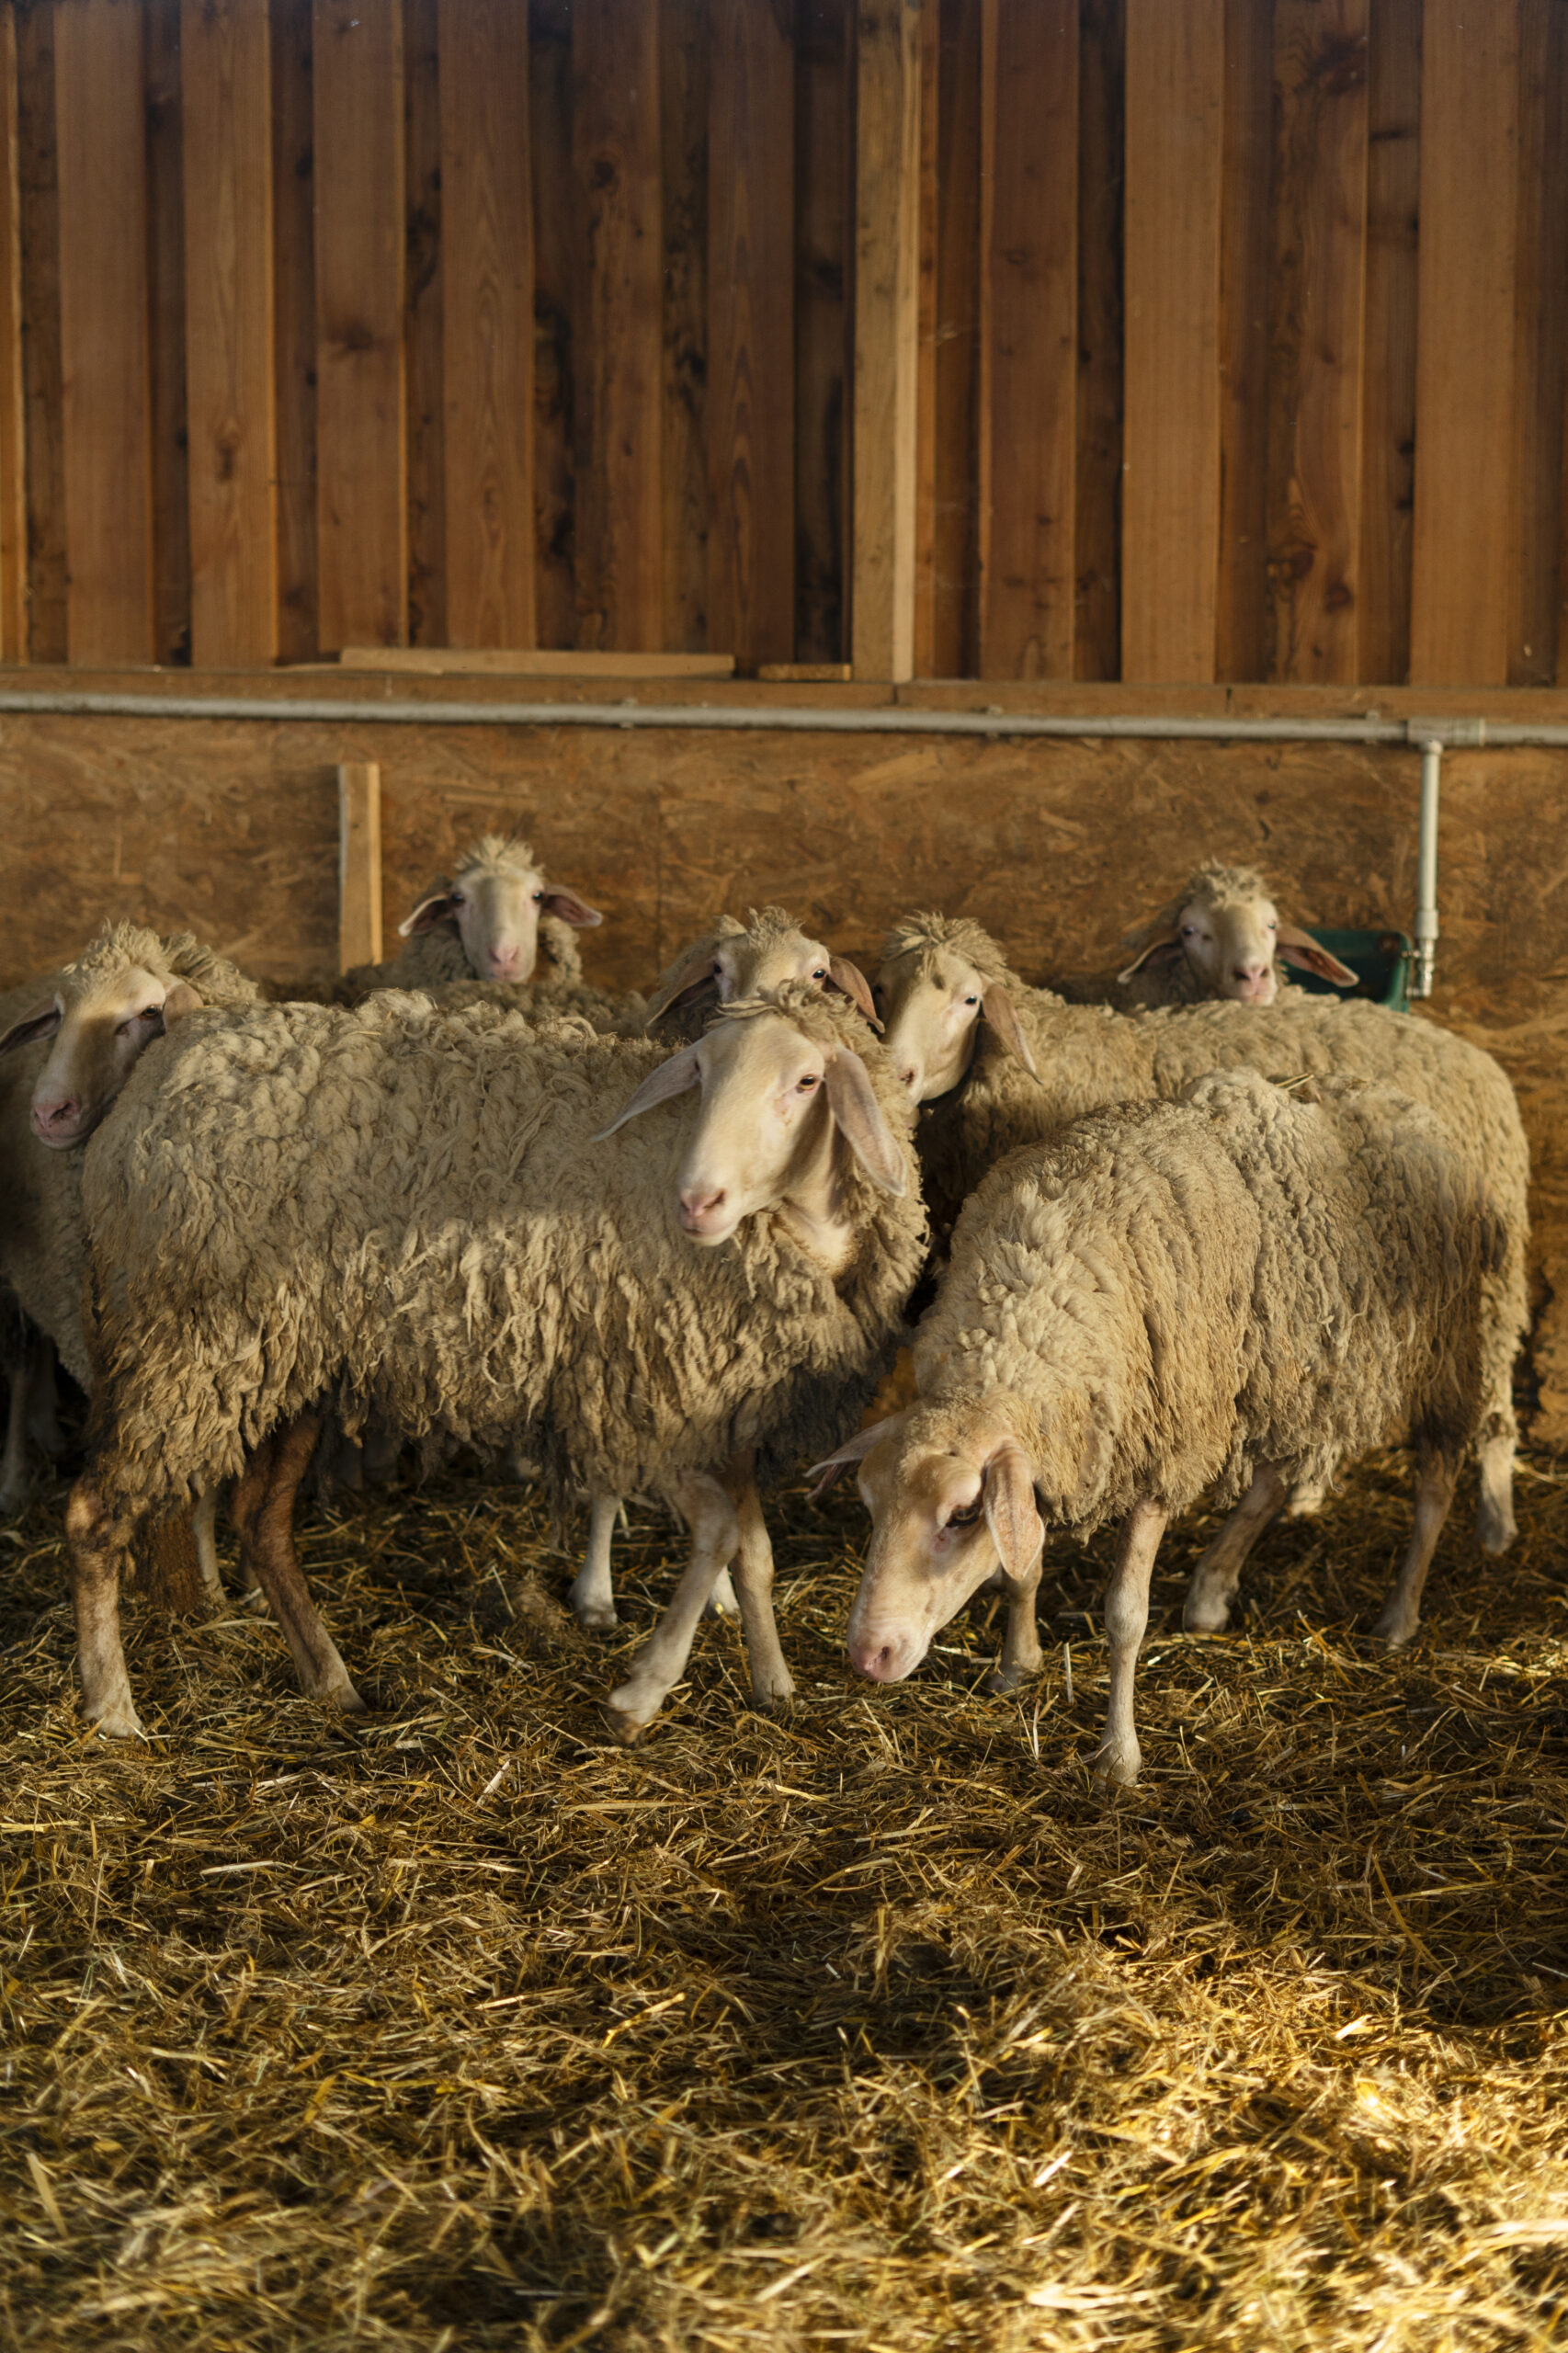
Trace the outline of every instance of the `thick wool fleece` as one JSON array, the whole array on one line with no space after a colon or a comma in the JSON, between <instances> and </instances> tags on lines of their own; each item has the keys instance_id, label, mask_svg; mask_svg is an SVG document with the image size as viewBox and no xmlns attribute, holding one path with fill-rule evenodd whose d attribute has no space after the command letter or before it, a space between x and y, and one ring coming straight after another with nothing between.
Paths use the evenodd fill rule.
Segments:
<instances>
[{"instance_id":1,"label":"thick wool fleece","mask_svg":"<svg viewBox=\"0 0 1568 2353\"><path fill-rule=\"evenodd\" d=\"M1512 1370L1528 1325L1528 1152L1512 1085L1493 1056L1419 1015L1299 993L1267 1008L1219 1001L1129 1017L1104 1007L1071 1006L1049 991L1030 989L1009 972L994 940L968 920L918 915L892 934L883 954L927 956L948 945L1007 989L1040 1074L1033 1078L983 1021L967 1077L947 1096L923 1107L915 1134L933 1217L956 1210L1002 1155L1021 1144L1054 1137L1068 1122L1111 1105L1151 1097L1174 1098L1197 1077L1217 1070L1252 1068L1273 1079L1347 1077L1392 1086L1436 1112L1494 1201L1506 1231L1502 1259L1483 1283L1483 1381L1490 1403L1488 1434L1515 1433Z\"/></svg>"},{"instance_id":2,"label":"thick wool fleece","mask_svg":"<svg viewBox=\"0 0 1568 2353\"><path fill-rule=\"evenodd\" d=\"M72 1376L86 1388L90 1375L81 1322L86 1249L81 1197L83 1150L54 1150L39 1142L30 1126L29 1098L53 1043L48 1040L19 1048L0 1061L0 1278L29 1319L51 1338ZM106 926L76 960L9 997L0 1016L0 1030L26 1014L40 998L59 993L68 1007L119 972L139 966L169 983L183 979L210 1006L233 1010L256 1005L260 991L236 967L186 932L164 937L133 923ZM154 1073L165 1063L172 1040L153 1040L141 1059Z\"/></svg>"},{"instance_id":3,"label":"thick wool fleece","mask_svg":"<svg viewBox=\"0 0 1568 2353\"><path fill-rule=\"evenodd\" d=\"M131 1086L86 1153L85 1201L94 1244L97 1472L108 1501L134 1518L239 1470L246 1448L325 1392L339 1396L346 1421L501 1447L529 1425L600 1490L626 1493L721 1464L741 1445L794 1460L836 1441L869 1393L923 1258L926 1226L913 1175L901 1200L869 1184L844 1145L844 1199L859 1239L852 1265L837 1279L795 1242L777 1212L751 1218L724 1247L698 1249L674 1226L672 1179L699 1098L690 1091L595 1142L665 1051L651 1042L602 1039L572 1023L536 1028L493 1002L448 1012L426 998L380 991L355 1012L298 1005L182 1025L155 1084ZM909 1115L893 1071L854 1015L802 990L778 1001L809 1035L860 1051L893 1133L907 1133Z\"/></svg>"},{"instance_id":4,"label":"thick wool fleece","mask_svg":"<svg viewBox=\"0 0 1568 2353\"><path fill-rule=\"evenodd\" d=\"M1336 1463L1380 1445L1419 1439L1457 1462L1484 1419L1480 1333L1483 1288L1504 1248L1504 1227L1476 1166L1426 1108L1389 1086L1327 1080L1318 1099L1295 1100L1250 1071L1203 1079L1177 1104L1144 1104L1085 1119L1052 1145L1017 1152L992 1171L958 1222L950 1267L916 1342L917 1434L937 1437L953 1410L1001 1393L1051 1513L1085 1532L1143 1498L1179 1512L1209 1488L1233 1502L1262 1461L1279 1466L1288 1481L1327 1479Z\"/></svg>"}]
</instances>

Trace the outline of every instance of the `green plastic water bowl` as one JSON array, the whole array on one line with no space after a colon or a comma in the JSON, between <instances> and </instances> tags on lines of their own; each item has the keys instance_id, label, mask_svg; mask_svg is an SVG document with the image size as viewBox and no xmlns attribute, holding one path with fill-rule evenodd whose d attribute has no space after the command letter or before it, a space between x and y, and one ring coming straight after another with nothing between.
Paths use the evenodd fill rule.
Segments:
<instances>
[{"instance_id":1,"label":"green plastic water bowl","mask_svg":"<svg viewBox=\"0 0 1568 2353\"><path fill-rule=\"evenodd\" d=\"M1358 974L1357 986L1347 989L1290 966L1291 983L1312 993L1367 999L1402 1012L1409 1010L1409 983L1414 950L1411 939L1402 932L1315 928L1312 935L1322 946Z\"/></svg>"}]
</instances>

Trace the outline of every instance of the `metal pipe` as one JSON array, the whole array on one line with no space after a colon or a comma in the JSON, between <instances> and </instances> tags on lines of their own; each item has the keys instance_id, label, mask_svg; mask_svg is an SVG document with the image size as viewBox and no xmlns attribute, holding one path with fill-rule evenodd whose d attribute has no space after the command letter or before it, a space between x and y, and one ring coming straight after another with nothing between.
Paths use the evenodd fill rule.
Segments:
<instances>
[{"instance_id":1,"label":"metal pipe","mask_svg":"<svg viewBox=\"0 0 1568 2353\"><path fill-rule=\"evenodd\" d=\"M1437 844L1440 783L1443 744L1435 735L1423 743L1418 853L1417 904L1414 923L1415 951L1410 993L1420 999L1431 996L1438 926L1437 898Z\"/></svg>"}]
</instances>

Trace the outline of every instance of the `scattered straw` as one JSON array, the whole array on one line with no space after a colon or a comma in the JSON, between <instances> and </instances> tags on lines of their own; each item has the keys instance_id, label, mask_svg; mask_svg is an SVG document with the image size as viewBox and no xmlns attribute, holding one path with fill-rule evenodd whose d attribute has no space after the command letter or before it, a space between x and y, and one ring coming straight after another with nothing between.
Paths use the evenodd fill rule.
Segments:
<instances>
[{"instance_id":1,"label":"scattered straw","mask_svg":"<svg viewBox=\"0 0 1568 2353\"><path fill-rule=\"evenodd\" d=\"M1322 1518L1270 1536L1236 1636L1192 1643L1174 1631L1199 1524L1168 1540L1141 1691L1145 1782L1115 1803L1090 1795L1080 1766L1104 1702L1105 1653L1090 1612L1107 1551L1053 1550L1043 1596L1051 1662L1040 1684L1003 1701L979 1689L998 1631L977 1607L912 1684L885 1693L855 1683L840 1647L861 1519L851 1497L780 1516L781 1623L802 1697L786 1723L749 1712L736 1631L705 1625L687 1681L639 1751L608 1743L594 1705L670 1588L668 1533L645 1513L620 1551L625 1640L584 1639L560 1608L569 1568L526 1490L445 1482L368 1496L306 1522L305 1563L373 1717L346 1727L297 1697L278 1631L236 1605L208 1626L131 1616L131 1665L152 1743L130 1753L85 1738L73 1706L56 1493L0 1540L3 1988L0 2338L20 2348L1176 2348L1407 2353L1559 2344L1568 2337L1568 1493L1547 1467L1522 1485L1523 1543L1507 1563L1483 1566L1458 1518L1441 1551L1427 1630L1408 1658L1380 1661L1361 1640L1403 1537L1408 1488L1399 1465L1373 1463Z\"/></svg>"}]
</instances>

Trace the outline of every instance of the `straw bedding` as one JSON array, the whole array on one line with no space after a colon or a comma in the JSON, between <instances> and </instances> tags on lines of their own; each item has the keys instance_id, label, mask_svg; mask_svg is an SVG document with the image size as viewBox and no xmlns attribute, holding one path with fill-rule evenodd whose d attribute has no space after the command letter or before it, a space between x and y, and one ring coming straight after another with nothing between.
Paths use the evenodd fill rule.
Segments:
<instances>
[{"instance_id":1,"label":"straw bedding","mask_svg":"<svg viewBox=\"0 0 1568 2353\"><path fill-rule=\"evenodd\" d=\"M308 1517L301 1555L374 1716L347 1727L296 1696L279 1634L236 1606L210 1625L127 1613L152 1744L128 1753L85 1739L71 1699L58 1491L0 1539L0 1978L6 2022L0 2067L0 2338L13 2345L186 2348L1482 2348L1563 2343L1568 2290L1568 1489L1546 1463L1522 1479L1522 1542L1502 1564L1476 1564L1462 1494L1435 1571L1427 1626L1407 1656L1376 1659L1361 1640L1406 1530L1403 1466L1379 1458L1325 1513L1267 1540L1233 1637L1201 1642L1175 1631L1201 1518L1166 1540L1141 1689L1144 1782L1112 1803L1090 1796L1081 1767L1104 1704L1104 1648L1088 1620L1111 1540L1052 1546L1041 1595L1049 1672L1009 1700L978 1691L997 1633L978 1604L908 1686L873 1691L849 1677L841 1643L863 1519L851 1497L780 1518L780 1621L802 1696L787 1723L750 1714L736 1630L705 1625L686 1683L640 1750L609 1745L594 1705L669 1591L673 1533L644 1514L624 1552L624 1633L611 1645L579 1636L560 1605L571 1567L528 1490L441 1479Z\"/></svg>"}]
</instances>

